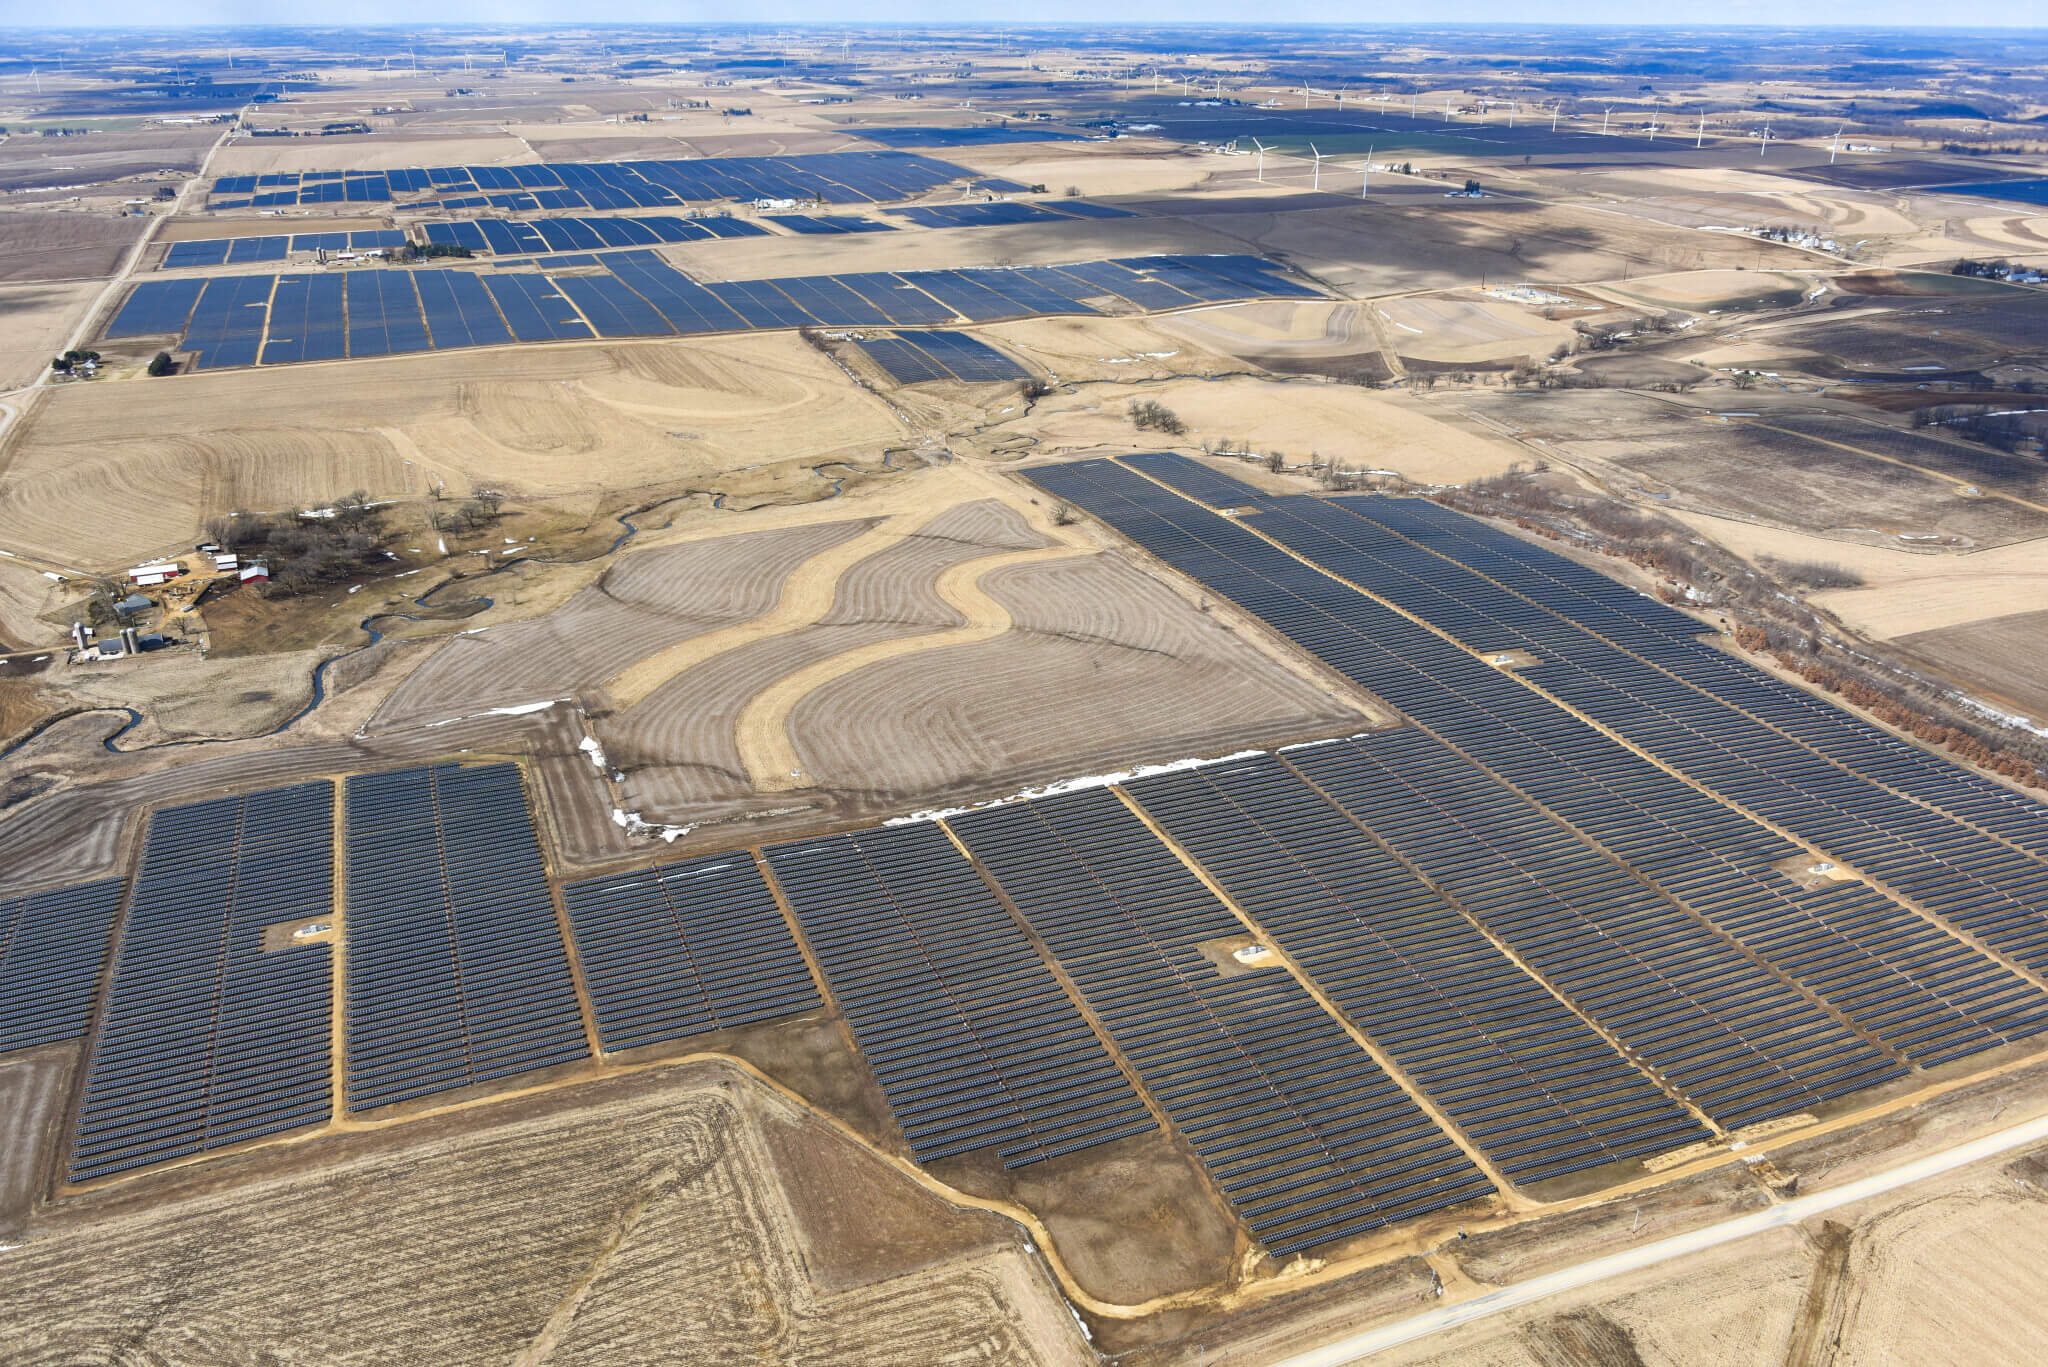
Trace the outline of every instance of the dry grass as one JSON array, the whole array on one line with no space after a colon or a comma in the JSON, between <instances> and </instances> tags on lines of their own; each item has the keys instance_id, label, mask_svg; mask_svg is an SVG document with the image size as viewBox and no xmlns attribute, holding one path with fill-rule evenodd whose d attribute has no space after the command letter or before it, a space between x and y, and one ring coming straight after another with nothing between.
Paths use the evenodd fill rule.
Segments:
<instances>
[{"instance_id":1,"label":"dry grass","mask_svg":"<svg viewBox=\"0 0 2048 1367\"><path fill-rule=\"evenodd\" d=\"M482 484L533 497L606 493L711 479L725 471L779 462L791 483L820 485L807 466L836 459L868 460L903 432L882 402L847 384L839 371L793 336L762 334L717 341L537 348L194 376L61 392L14 437L12 460L0 475L0 513L14 546L67 562L108 565L189 539L206 517L234 510L301 507L357 487L384 497L422 493L435 481L457 495Z\"/></svg>"},{"instance_id":2,"label":"dry grass","mask_svg":"<svg viewBox=\"0 0 2048 1367\"><path fill-rule=\"evenodd\" d=\"M32 383L53 355L62 350L73 329L102 286L95 281L57 284L0 285L0 388L15 388Z\"/></svg>"}]
</instances>

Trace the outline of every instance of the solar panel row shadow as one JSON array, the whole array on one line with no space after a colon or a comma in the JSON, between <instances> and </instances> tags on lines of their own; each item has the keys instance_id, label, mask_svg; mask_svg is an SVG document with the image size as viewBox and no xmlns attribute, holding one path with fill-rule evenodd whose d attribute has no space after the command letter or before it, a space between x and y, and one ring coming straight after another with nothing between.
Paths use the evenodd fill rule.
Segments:
<instances>
[{"instance_id":1,"label":"solar panel row shadow","mask_svg":"<svg viewBox=\"0 0 2048 1367\"><path fill-rule=\"evenodd\" d=\"M1895 879L1960 922L2004 934L2033 894L2048 894L2048 866L1827 762L1759 722L1605 639L1392 531L1349 506L1288 497L1263 504L1254 526L1475 647L1525 650L1543 662L1521 673L1544 693L1576 707L1689 776L1841 858ZM1802 977L1808 989L1878 1040L1919 1062L1941 1062L2048 1029L2048 996L1984 956L1975 981L1950 978L1947 936L1896 904L1883 943L1864 945L1807 912L1807 902L1773 864L1800 851L1636 756L1607 744L1611 762L1602 773L1582 754L1539 761L1539 736L1519 753L1496 761L1499 771L1753 953L1774 963L1758 931L1771 923L1803 923L1804 936L1790 948L1828 967L1826 984ZM1920 983L1922 954L1940 974ZM2017 950L2032 944L2023 930L2010 941Z\"/></svg>"},{"instance_id":2,"label":"solar panel row shadow","mask_svg":"<svg viewBox=\"0 0 2048 1367\"><path fill-rule=\"evenodd\" d=\"M97 991L105 950L126 883L118 879L0 899L0 1053L83 1037Z\"/></svg>"},{"instance_id":3,"label":"solar panel row shadow","mask_svg":"<svg viewBox=\"0 0 2048 1367\"><path fill-rule=\"evenodd\" d=\"M948 818L951 825L1075 981L1122 1051L1255 1237L1276 1255L1314 1247L1492 1192L1485 1175L1286 971L1271 968L1224 976L1201 947L1243 934L1243 925L1108 791L1090 790Z\"/></svg>"},{"instance_id":4,"label":"solar panel row shadow","mask_svg":"<svg viewBox=\"0 0 2048 1367\"><path fill-rule=\"evenodd\" d=\"M1012 1169L1153 1129L1153 1121L1036 950L940 828L926 822L774 847L765 855L918 1162L992 1147Z\"/></svg>"},{"instance_id":5,"label":"solar panel row shadow","mask_svg":"<svg viewBox=\"0 0 2048 1367\"><path fill-rule=\"evenodd\" d=\"M157 811L151 816L133 892L113 962L107 998L91 1053L70 1159L70 1180L86 1180L327 1120L332 1110L330 953L321 941L266 949L266 927L332 917L333 786L316 782Z\"/></svg>"},{"instance_id":6,"label":"solar panel row shadow","mask_svg":"<svg viewBox=\"0 0 2048 1367\"><path fill-rule=\"evenodd\" d=\"M346 1031L348 1108L357 1111L588 1057L588 1050L573 983L516 764L438 766L350 777L346 786Z\"/></svg>"},{"instance_id":7,"label":"solar panel row shadow","mask_svg":"<svg viewBox=\"0 0 2048 1367\"><path fill-rule=\"evenodd\" d=\"M1899 1074L1901 1068L1717 933L1528 804L1526 797L1487 778L1472 805L1500 842L1482 886L1461 893L1431 878L1514 947L1513 929L1556 958L1536 966L1638 1057L1650 1062L1714 1118L1732 1126L1770 1118ZM1448 737L1517 787L1537 789L1575 819L1619 793L1641 793L1699 823L1699 838L1724 842L1747 858L1789 856L1797 849L1676 781L1459 647L1259 538L1238 519L1222 518L1109 462L1084 462L1033 473L1048 491L1104 516L1155 554L1246 607L1346 675ZM1513 895L1489 916L1471 902L1503 888ZM1689 1018L1698 1022L1689 1033L1666 1027ZM1553 920L1568 936L1538 935ZM1647 1015L1639 1008L1662 999L1662 1009Z\"/></svg>"},{"instance_id":8,"label":"solar panel row shadow","mask_svg":"<svg viewBox=\"0 0 2048 1367\"><path fill-rule=\"evenodd\" d=\"M820 1000L808 968L758 868L743 851L564 885L563 896L594 1009L602 1048L616 1051L791 1015L818 1007Z\"/></svg>"},{"instance_id":9,"label":"solar panel row shadow","mask_svg":"<svg viewBox=\"0 0 2048 1367\"><path fill-rule=\"evenodd\" d=\"M1133 781L1126 789L1400 1067L1500 1170L1516 1182L1533 1182L1710 1138L1708 1130L1510 960L1478 930L1273 756Z\"/></svg>"}]
</instances>

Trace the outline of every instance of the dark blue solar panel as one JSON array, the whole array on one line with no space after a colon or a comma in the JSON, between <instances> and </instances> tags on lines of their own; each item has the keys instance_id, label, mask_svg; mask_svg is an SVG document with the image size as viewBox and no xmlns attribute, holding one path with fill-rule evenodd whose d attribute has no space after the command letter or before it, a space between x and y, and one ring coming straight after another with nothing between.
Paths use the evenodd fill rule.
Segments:
<instances>
[{"instance_id":1,"label":"dark blue solar panel","mask_svg":"<svg viewBox=\"0 0 2048 1367\"><path fill-rule=\"evenodd\" d=\"M564 885L563 894L604 1050L615 1051L768 1020L816 1008L821 1002L807 966L758 868L744 851Z\"/></svg>"},{"instance_id":2,"label":"dark blue solar panel","mask_svg":"<svg viewBox=\"0 0 2048 1367\"><path fill-rule=\"evenodd\" d=\"M601 336L638 336L665 335L674 331L660 313L622 281L612 276L563 276L555 278L555 284L576 303L583 315Z\"/></svg>"},{"instance_id":3,"label":"dark blue solar panel","mask_svg":"<svg viewBox=\"0 0 2048 1367\"><path fill-rule=\"evenodd\" d=\"M933 330L915 334L910 339L957 378L967 382L986 382L1022 379L1028 373L1020 363L976 338L958 332Z\"/></svg>"},{"instance_id":4,"label":"dark blue solar panel","mask_svg":"<svg viewBox=\"0 0 2048 1367\"><path fill-rule=\"evenodd\" d=\"M206 281L194 280L146 281L133 290L108 328L106 336L115 339L183 332Z\"/></svg>"},{"instance_id":5,"label":"dark blue solar panel","mask_svg":"<svg viewBox=\"0 0 2048 1367\"><path fill-rule=\"evenodd\" d=\"M152 817L88 1069L71 1154L70 1177L85 1180L326 1120L333 1114L329 948L319 940L273 944L267 930L300 924L333 926L333 788L323 781L157 811Z\"/></svg>"},{"instance_id":6,"label":"dark blue solar panel","mask_svg":"<svg viewBox=\"0 0 2048 1367\"><path fill-rule=\"evenodd\" d=\"M263 365L298 361L336 359L345 355L343 320L343 277L330 275L281 275L272 299L268 334L260 357Z\"/></svg>"},{"instance_id":7,"label":"dark blue solar panel","mask_svg":"<svg viewBox=\"0 0 2048 1367\"><path fill-rule=\"evenodd\" d=\"M198 241L173 243L167 252L163 264L164 268L171 269L220 265L225 263L233 240L228 238L208 241Z\"/></svg>"},{"instance_id":8,"label":"dark blue solar panel","mask_svg":"<svg viewBox=\"0 0 2048 1367\"><path fill-rule=\"evenodd\" d=\"M483 277L483 283L497 304L513 334L520 342L592 337L590 329L546 279L536 275L505 274Z\"/></svg>"},{"instance_id":9,"label":"dark blue solar panel","mask_svg":"<svg viewBox=\"0 0 2048 1367\"><path fill-rule=\"evenodd\" d=\"M0 1053L83 1037L97 990L108 940L125 885L120 879L0 899Z\"/></svg>"},{"instance_id":10,"label":"dark blue solar panel","mask_svg":"<svg viewBox=\"0 0 2048 1367\"><path fill-rule=\"evenodd\" d=\"M436 349L501 344L514 339L480 278L469 272L435 270L417 272L414 279Z\"/></svg>"},{"instance_id":11,"label":"dark blue solar panel","mask_svg":"<svg viewBox=\"0 0 2048 1367\"><path fill-rule=\"evenodd\" d=\"M515 764L446 766L353 776L346 784L347 1011L346 1034L348 1108L361 1110L589 1057L567 957Z\"/></svg>"}]
</instances>

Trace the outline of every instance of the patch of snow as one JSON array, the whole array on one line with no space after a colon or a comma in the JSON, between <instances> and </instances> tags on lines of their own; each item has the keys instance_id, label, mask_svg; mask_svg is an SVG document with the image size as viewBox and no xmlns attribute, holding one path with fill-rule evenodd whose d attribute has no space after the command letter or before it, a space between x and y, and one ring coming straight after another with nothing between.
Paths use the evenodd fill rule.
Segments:
<instances>
[{"instance_id":1,"label":"patch of snow","mask_svg":"<svg viewBox=\"0 0 2048 1367\"><path fill-rule=\"evenodd\" d=\"M1124 783L1134 779L1249 759L1267 753L1257 748L1211 758L1192 757L1157 765L1140 765L1131 769L1061 780L985 802L962 807L925 810L887 820L882 824L891 826L923 823L991 807Z\"/></svg>"},{"instance_id":2,"label":"patch of snow","mask_svg":"<svg viewBox=\"0 0 2048 1367\"><path fill-rule=\"evenodd\" d=\"M442 555L447 555L447 548L445 538L437 538L437 549Z\"/></svg>"},{"instance_id":3,"label":"patch of snow","mask_svg":"<svg viewBox=\"0 0 2048 1367\"><path fill-rule=\"evenodd\" d=\"M586 736L579 744L578 748L587 754L594 766L604 773L608 768L606 755L600 743L593 737Z\"/></svg>"},{"instance_id":4,"label":"patch of snow","mask_svg":"<svg viewBox=\"0 0 2048 1367\"><path fill-rule=\"evenodd\" d=\"M627 812L615 807L612 812L613 823L632 836L649 836L659 838L665 843L670 843L693 830L694 825L658 825L644 821L638 812Z\"/></svg>"},{"instance_id":5,"label":"patch of snow","mask_svg":"<svg viewBox=\"0 0 2048 1367\"><path fill-rule=\"evenodd\" d=\"M568 699L558 698L531 703L512 705L488 709L461 717L430 723L423 729L432 729L462 721L493 716L511 716L524 715L543 711Z\"/></svg>"}]
</instances>

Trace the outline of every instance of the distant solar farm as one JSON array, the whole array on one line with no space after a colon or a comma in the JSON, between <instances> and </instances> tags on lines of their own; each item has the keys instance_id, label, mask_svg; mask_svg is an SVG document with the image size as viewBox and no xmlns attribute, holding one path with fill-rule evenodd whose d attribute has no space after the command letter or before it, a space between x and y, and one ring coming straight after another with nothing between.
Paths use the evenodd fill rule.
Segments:
<instances>
[{"instance_id":1,"label":"distant solar farm","mask_svg":"<svg viewBox=\"0 0 2048 1367\"><path fill-rule=\"evenodd\" d=\"M1421 499L1275 497L1178 455L1039 466L1028 476L1400 709L1409 724L956 813L585 878L551 877L518 765L498 761L379 772L160 809L151 816L135 876L0 902L0 1049L91 1037L68 1171L80 1183L507 1078L837 1009L918 1163L986 1151L1014 1169L1169 1127L1185 1140L1248 1234L1273 1255L1313 1249L1497 1193L1684 1149L2048 1032L2048 918L2048 808L1857 720L1700 642L1700 623L1559 556ZM1782 872L1818 848L1858 875L1805 883ZM962 374L958 336L917 333L919 354Z\"/></svg>"},{"instance_id":2,"label":"distant solar farm","mask_svg":"<svg viewBox=\"0 0 2048 1367\"><path fill-rule=\"evenodd\" d=\"M407 207L454 209L495 207L510 210L627 210L666 207L707 200L820 200L837 203L885 202L910 197L955 181L976 181L995 193L1024 188L912 152L882 151L775 157L728 157L693 160L457 166L378 171L285 172L221 177L213 186L206 208L221 210L388 203L403 197L434 193L439 199L406 199Z\"/></svg>"},{"instance_id":3,"label":"distant solar farm","mask_svg":"<svg viewBox=\"0 0 2048 1367\"><path fill-rule=\"evenodd\" d=\"M920 326L1100 312L1092 300L1149 312L1268 297L1320 297L1260 258L1245 256L1151 256L1037 267L863 273L700 284L649 250L626 250L542 264L553 272L602 264L606 274L484 273L455 270L355 270L342 274L258 274L144 281L134 289L104 333L109 340L171 335L201 370L374 356L484 345L608 337L646 337L802 327Z\"/></svg>"}]
</instances>

